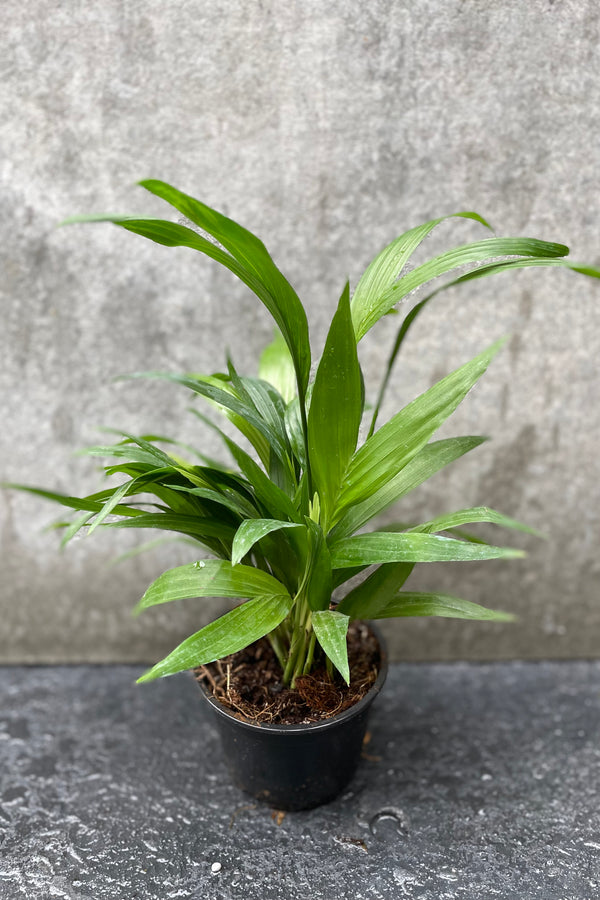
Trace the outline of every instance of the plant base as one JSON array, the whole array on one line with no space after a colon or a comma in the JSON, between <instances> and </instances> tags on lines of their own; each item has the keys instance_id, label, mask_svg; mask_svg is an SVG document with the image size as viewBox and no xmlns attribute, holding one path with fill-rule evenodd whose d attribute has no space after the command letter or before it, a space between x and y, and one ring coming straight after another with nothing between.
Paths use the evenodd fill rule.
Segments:
<instances>
[{"instance_id":1,"label":"plant base","mask_svg":"<svg viewBox=\"0 0 600 900\"><path fill-rule=\"evenodd\" d=\"M200 682L201 692L213 711L222 742L223 752L235 784L258 800L278 809L292 811L312 808L333 800L351 780L359 761L370 707L384 683L387 672L387 655L379 633L380 663L378 676L368 693L351 707L332 717L305 724L285 725L259 724L238 718L217 701L206 686Z\"/></svg>"}]
</instances>

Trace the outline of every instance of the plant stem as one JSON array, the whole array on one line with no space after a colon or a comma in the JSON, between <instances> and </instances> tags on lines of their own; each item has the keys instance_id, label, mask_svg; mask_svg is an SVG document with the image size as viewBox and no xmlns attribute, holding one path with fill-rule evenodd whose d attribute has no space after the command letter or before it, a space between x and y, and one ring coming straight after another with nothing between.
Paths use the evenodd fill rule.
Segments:
<instances>
[{"instance_id":1,"label":"plant stem","mask_svg":"<svg viewBox=\"0 0 600 900\"><path fill-rule=\"evenodd\" d=\"M326 656L326 669L330 679L333 683L334 677L334 673L333 664L329 656Z\"/></svg>"},{"instance_id":2,"label":"plant stem","mask_svg":"<svg viewBox=\"0 0 600 900\"><path fill-rule=\"evenodd\" d=\"M300 390L300 386L298 383L299 391L299 407L303 437L304 451L305 452L308 495L312 500L313 492L313 488L312 475L310 463L308 443L308 428L306 410L306 396L304 390Z\"/></svg>"},{"instance_id":3,"label":"plant stem","mask_svg":"<svg viewBox=\"0 0 600 900\"><path fill-rule=\"evenodd\" d=\"M295 686L296 678L303 674L305 668L310 642L308 639L309 631L305 628L300 651L297 656L291 683L292 690Z\"/></svg>"},{"instance_id":4,"label":"plant stem","mask_svg":"<svg viewBox=\"0 0 600 900\"><path fill-rule=\"evenodd\" d=\"M287 686L290 684L294 670L297 656L300 648L301 640L301 634L294 634L290 647L287 662L284 669L283 678L283 684Z\"/></svg>"},{"instance_id":5,"label":"plant stem","mask_svg":"<svg viewBox=\"0 0 600 900\"><path fill-rule=\"evenodd\" d=\"M386 370L379 390L367 437L367 441L374 432L376 423L384 397L385 392L391 377L393 367L407 332L413 322L430 299L438 292L434 292L421 300L407 315L401 325L387 363Z\"/></svg>"},{"instance_id":6,"label":"plant stem","mask_svg":"<svg viewBox=\"0 0 600 900\"><path fill-rule=\"evenodd\" d=\"M312 655L314 655L314 641L311 649L311 645L313 634L311 623L311 612L305 597L300 595L297 599L294 614L293 628L290 643L290 648L283 675L283 683L294 688L296 678L305 672L309 655L312 664Z\"/></svg>"},{"instance_id":7,"label":"plant stem","mask_svg":"<svg viewBox=\"0 0 600 900\"><path fill-rule=\"evenodd\" d=\"M267 635L267 636L272 647L283 670L286 664L286 660L285 651L281 641L280 635L279 635L276 630Z\"/></svg>"},{"instance_id":8,"label":"plant stem","mask_svg":"<svg viewBox=\"0 0 600 900\"><path fill-rule=\"evenodd\" d=\"M311 632L309 644L305 662L302 674L309 674L313 663L315 647L316 645L316 635L313 629Z\"/></svg>"}]
</instances>

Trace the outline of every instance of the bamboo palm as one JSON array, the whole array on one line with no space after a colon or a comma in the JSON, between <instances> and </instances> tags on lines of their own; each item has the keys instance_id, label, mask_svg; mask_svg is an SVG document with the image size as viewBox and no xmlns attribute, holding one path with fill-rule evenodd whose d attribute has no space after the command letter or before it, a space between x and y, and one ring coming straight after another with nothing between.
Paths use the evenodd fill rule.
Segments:
<instances>
[{"instance_id":1,"label":"bamboo palm","mask_svg":"<svg viewBox=\"0 0 600 900\"><path fill-rule=\"evenodd\" d=\"M81 217L70 221L105 221L163 245L189 247L226 267L251 290L270 312L277 328L275 338L262 354L257 376L241 376L229 359L226 374L139 372L134 377L162 378L193 393L232 423L253 448L252 456L196 407L192 412L218 433L231 460L222 463L164 436L120 434L117 443L86 449L88 454L107 458L106 475L124 477L121 483L81 498L33 487L12 485L75 510L73 519L59 522L66 543L80 530L90 533L99 528L147 528L176 533L199 548L196 561L164 572L143 594L136 611L184 598L229 597L243 602L184 641L139 679L144 682L221 658L267 635L281 663L286 684L307 673L322 655L348 682L347 629L351 619L426 616L505 621L511 616L446 594L410 592L403 587L417 563L522 557L520 550L493 545L461 528L484 521L507 529L532 530L499 512L482 507L446 513L424 523L398 525L383 533L372 525L377 515L443 468L483 443L484 437L470 436L431 440L485 371L504 342L496 342L408 404L377 429L382 400L401 347L414 320L439 293L463 282L529 266L563 267L598 279L596 268L569 262L565 245L528 238L488 238L449 250L406 273L405 268L416 248L444 219L434 219L397 237L370 263L352 295L348 284L342 291L312 384L309 380L311 354L307 317L300 299L255 235L215 210L163 182L152 180L141 185L169 204L202 231L166 220L111 216ZM401 300L423 285L430 291L403 317L376 398L365 441L359 445L359 430L365 414L365 388L357 350L360 339ZM490 228L486 220L473 211L454 214ZM343 588L352 577L374 566L357 586ZM332 590L341 586L344 595L337 607L332 601ZM451 279L432 288L430 284L446 274Z\"/></svg>"}]
</instances>

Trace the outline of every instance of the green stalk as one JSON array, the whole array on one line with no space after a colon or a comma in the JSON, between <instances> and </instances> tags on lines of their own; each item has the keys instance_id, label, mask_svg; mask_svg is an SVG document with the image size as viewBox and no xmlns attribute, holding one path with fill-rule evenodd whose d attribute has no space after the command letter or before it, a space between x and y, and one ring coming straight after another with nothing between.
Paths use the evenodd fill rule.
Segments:
<instances>
[{"instance_id":1,"label":"green stalk","mask_svg":"<svg viewBox=\"0 0 600 900\"><path fill-rule=\"evenodd\" d=\"M308 429L306 409L306 401L305 392L300 389L300 385L298 382L299 394L299 403L301 423L303 435L304 449L306 460L306 468L308 495L312 500L313 492L313 488L312 475L310 463L308 441Z\"/></svg>"},{"instance_id":2,"label":"green stalk","mask_svg":"<svg viewBox=\"0 0 600 900\"><path fill-rule=\"evenodd\" d=\"M283 679L283 684L287 686L291 681L295 667L297 656L300 649L301 641L300 615L301 599L297 594L295 605L289 617L291 620L291 630L289 650L287 660L284 668Z\"/></svg>"},{"instance_id":3,"label":"green stalk","mask_svg":"<svg viewBox=\"0 0 600 900\"><path fill-rule=\"evenodd\" d=\"M300 636L299 651L296 657L290 688L294 689L295 687L296 678L303 673L307 654L307 639L308 633L304 628Z\"/></svg>"},{"instance_id":4,"label":"green stalk","mask_svg":"<svg viewBox=\"0 0 600 900\"><path fill-rule=\"evenodd\" d=\"M267 635L269 641L273 649L283 670L286 664L286 660L285 651L280 637L276 630Z\"/></svg>"},{"instance_id":5,"label":"green stalk","mask_svg":"<svg viewBox=\"0 0 600 900\"><path fill-rule=\"evenodd\" d=\"M277 626L275 633L283 647L289 648L291 640L291 634L289 624L287 618Z\"/></svg>"},{"instance_id":6,"label":"green stalk","mask_svg":"<svg viewBox=\"0 0 600 900\"><path fill-rule=\"evenodd\" d=\"M293 690L296 686L296 679L303 674L305 662L306 653L299 653L291 682L291 687ZM304 646L303 650L306 651L306 647Z\"/></svg>"},{"instance_id":7,"label":"green stalk","mask_svg":"<svg viewBox=\"0 0 600 900\"><path fill-rule=\"evenodd\" d=\"M333 664L330 658L326 655L325 659L326 665L326 669L330 679L333 683L334 679L334 673Z\"/></svg>"},{"instance_id":8,"label":"green stalk","mask_svg":"<svg viewBox=\"0 0 600 900\"><path fill-rule=\"evenodd\" d=\"M314 631L315 630L311 630L310 638L306 660L302 674L309 674L312 667L313 662L316 643L316 635Z\"/></svg>"},{"instance_id":9,"label":"green stalk","mask_svg":"<svg viewBox=\"0 0 600 900\"><path fill-rule=\"evenodd\" d=\"M283 675L283 683L294 688L296 678L303 673L306 667L311 642L312 632L310 621L310 609L304 596L298 596L294 613L294 621L289 652ZM312 651L314 655L314 645Z\"/></svg>"},{"instance_id":10,"label":"green stalk","mask_svg":"<svg viewBox=\"0 0 600 900\"><path fill-rule=\"evenodd\" d=\"M409 328L420 312L427 303L438 291L436 290L417 304L407 315L401 325L396 337L394 345L388 359L385 373L378 394L368 434L366 440L370 438L374 432L376 423L387 387L389 383L394 365L404 339Z\"/></svg>"},{"instance_id":11,"label":"green stalk","mask_svg":"<svg viewBox=\"0 0 600 900\"><path fill-rule=\"evenodd\" d=\"M284 669L283 678L283 684L286 686L290 684L294 672L297 656L301 646L301 634L294 632L288 656L287 662Z\"/></svg>"},{"instance_id":12,"label":"green stalk","mask_svg":"<svg viewBox=\"0 0 600 900\"><path fill-rule=\"evenodd\" d=\"M305 668L310 646L311 636L313 632L311 622L311 612L305 597L303 597L300 607L300 613L298 625L299 651L296 657L291 683L291 687L294 688L297 677L303 674Z\"/></svg>"}]
</instances>

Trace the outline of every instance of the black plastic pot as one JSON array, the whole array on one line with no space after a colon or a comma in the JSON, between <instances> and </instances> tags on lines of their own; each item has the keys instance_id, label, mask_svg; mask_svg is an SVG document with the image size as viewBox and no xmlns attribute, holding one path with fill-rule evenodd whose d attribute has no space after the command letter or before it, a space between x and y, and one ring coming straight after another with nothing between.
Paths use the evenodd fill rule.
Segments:
<instances>
[{"instance_id":1,"label":"black plastic pot","mask_svg":"<svg viewBox=\"0 0 600 900\"><path fill-rule=\"evenodd\" d=\"M387 651L378 631L374 629L380 645L381 659L378 677L368 693L352 707L329 719L304 725L260 725L240 720L229 713L200 682L201 693L213 710L222 741L224 755L235 784L247 793L276 809L293 811L312 808L333 800L346 786L354 774L359 761L370 707L383 685L387 674Z\"/></svg>"}]
</instances>

